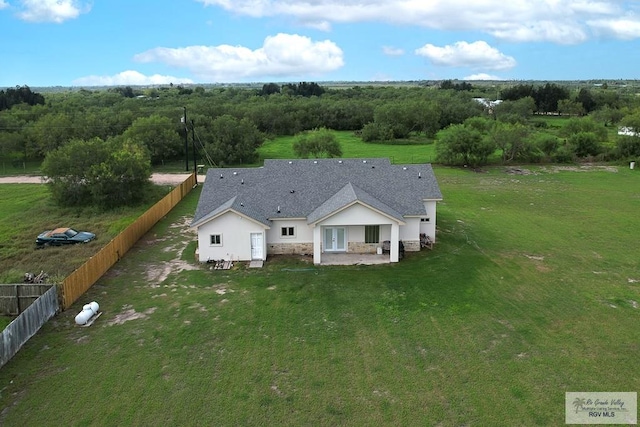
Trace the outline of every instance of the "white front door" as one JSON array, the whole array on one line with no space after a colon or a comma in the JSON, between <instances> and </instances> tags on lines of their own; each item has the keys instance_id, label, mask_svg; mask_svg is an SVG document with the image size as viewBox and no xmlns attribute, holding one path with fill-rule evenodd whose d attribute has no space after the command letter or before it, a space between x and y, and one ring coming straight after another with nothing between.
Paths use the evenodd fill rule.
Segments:
<instances>
[{"instance_id":1,"label":"white front door","mask_svg":"<svg viewBox=\"0 0 640 427\"><path fill-rule=\"evenodd\" d=\"M346 250L346 231L344 227L326 227L324 230L324 251L329 252L338 252Z\"/></svg>"},{"instance_id":2,"label":"white front door","mask_svg":"<svg viewBox=\"0 0 640 427\"><path fill-rule=\"evenodd\" d=\"M263 254L264 256L263 247L263 233L251 233L251 258L254 260L263 260Z\"/></svg>"}]
</instances>

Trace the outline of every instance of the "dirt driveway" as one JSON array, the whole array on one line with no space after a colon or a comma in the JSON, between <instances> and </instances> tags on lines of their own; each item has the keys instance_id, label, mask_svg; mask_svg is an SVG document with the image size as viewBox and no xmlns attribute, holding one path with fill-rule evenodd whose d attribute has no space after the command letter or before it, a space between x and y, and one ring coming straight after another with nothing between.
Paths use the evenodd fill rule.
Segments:
<instances>
[{"instance_id":1,"label":"dirt driveway","mask_svg":"<svg viewBox=\"0 0 640 427\"><path fill-rule=\"evenodd\" d=\"M181 174L159 173L153 173L150 180L156 184L165 185L176 185L181 183L191 174ZM17 175L15 176L0 177L0 184L19 183L26 183L41 184L45 182L42 176L35 176ZM201 183L205 181L205 175L198 175L198 182Z\"/></svg>"}]
</instances>

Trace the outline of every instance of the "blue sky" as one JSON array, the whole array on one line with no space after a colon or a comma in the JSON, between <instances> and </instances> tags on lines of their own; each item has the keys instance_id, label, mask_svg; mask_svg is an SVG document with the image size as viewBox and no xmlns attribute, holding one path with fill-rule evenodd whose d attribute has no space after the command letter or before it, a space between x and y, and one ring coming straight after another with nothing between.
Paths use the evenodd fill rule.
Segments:
<instances>
[{"instance_id":1,"label":"blue sky","mask_svg":"<svg viewBox=\"0 0 640 427\"><path fill-rule=\"evenodd\" d=\"M552 0L135 0L0 0L0 86L72 86L258 82L325 81L370 81L444 79L555 80L594 79L640 79L640 1Z\"/></svg>"}]
</instances>

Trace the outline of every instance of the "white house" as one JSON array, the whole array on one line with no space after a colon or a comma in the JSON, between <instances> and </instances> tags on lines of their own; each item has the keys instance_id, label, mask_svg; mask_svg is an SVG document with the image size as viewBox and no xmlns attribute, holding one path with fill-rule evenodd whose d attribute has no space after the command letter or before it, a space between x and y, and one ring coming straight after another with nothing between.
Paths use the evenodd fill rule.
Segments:
<instances>
[{"instance_id":1,"label":"white house","mask_svg":"<svg viewBox=\"0 0 640 427\"><path fill-rule=\"evenodd\" d=\"M320 265L323 253L376 253L388 240L389 262L398 262L400 240L406 251L419 251L421 234L427 236L434 243L436 239L436 203L443 198L430 164L392 165L389 159L372 159L265 160L263 168L209 168L191 227L197 229L199 261L226 260L240 261L265 260L270 254L313 254L313 262Z\"/></svg>"}]
</instances>

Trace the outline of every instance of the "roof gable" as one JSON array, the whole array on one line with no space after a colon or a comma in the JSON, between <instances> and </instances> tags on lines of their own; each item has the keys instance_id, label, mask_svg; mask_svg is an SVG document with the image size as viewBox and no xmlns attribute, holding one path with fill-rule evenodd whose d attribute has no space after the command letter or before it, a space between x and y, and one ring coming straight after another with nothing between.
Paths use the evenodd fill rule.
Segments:
<instances>
[{"instance_id":1,"label":"roof gable","mask_svg":"<svg viewBox=\"0 0 640 427\"><path fill-rule=\"evenodd\" d=\"M361 202L366 205L379 211L388 216L393 218L399 222L403 222L402 215L359 188L354 186L350 182L314 210L307 218L307 222L310 224L316 223L329 216L340 211L356 202Z\"/></svg>"}]
</instances>

